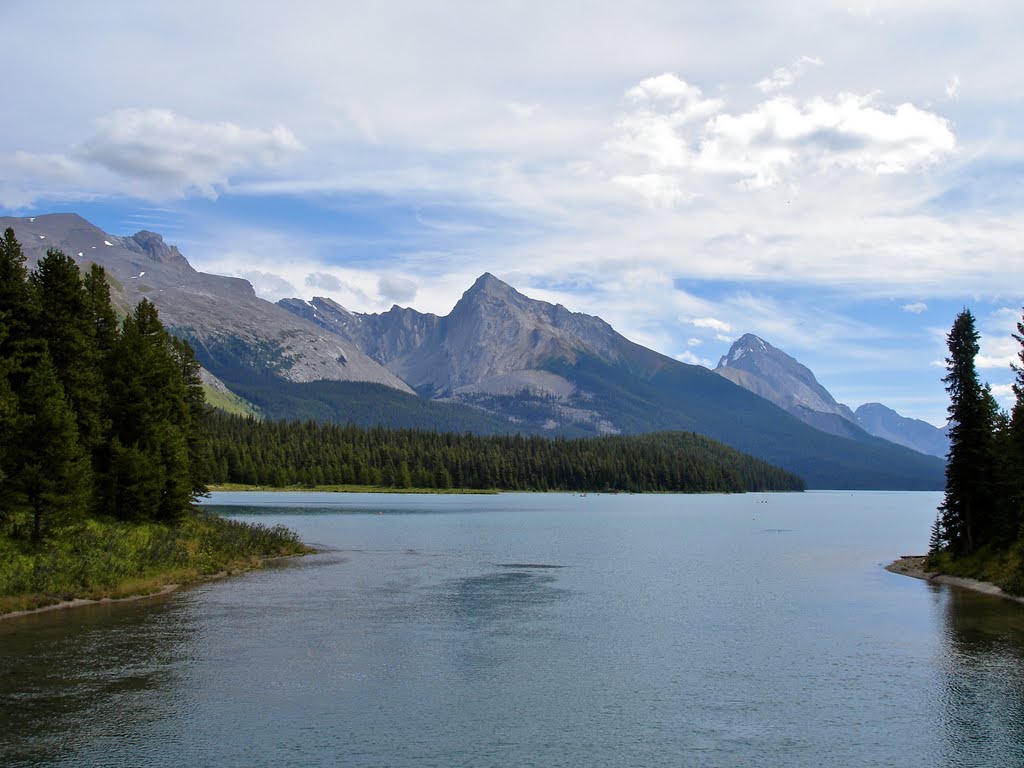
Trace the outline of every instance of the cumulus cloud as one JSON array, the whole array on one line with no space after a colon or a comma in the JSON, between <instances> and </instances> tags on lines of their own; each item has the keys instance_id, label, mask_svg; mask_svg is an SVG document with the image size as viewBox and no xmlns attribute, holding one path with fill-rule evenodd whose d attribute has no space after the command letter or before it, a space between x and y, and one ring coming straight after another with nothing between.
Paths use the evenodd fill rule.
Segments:
<instances>
[{"instance_id":1,"label":"cumulus cloud","mask_svg":"<svg viewBox=\"0 0 1024 768\"><path fill-rule=\"evenodd\" d=\"M268 131L243 127L231 122L200 122L164 109L122 109L98 120L96 133L78 147L75 154L84 162L101 166L116 174L180 193L194 191L213 197L217 186L225 186L232 174L252 167L273 165L300 151L303 146L288 128L278 125Z\"/></svg>"},{"instance_id":2,"label":"cumulus cloud","mask_svg":"<svg viewBox=\"0 0 1024 768\"><path fill-rule=\"evenodd\" d=\"M344 286L336 276L323 272L313 272L306 275L304 282L306 286L315 289L320 288L328 290L339 290Z\"/></svg>"},{"instance_id":3,"label":"cumulus cloud","mask_svg":"<svg viewBox=\"0 0 1024 768\"><path fill-rule=\"evenodd\" d=\"M669 73L642 81L625 94L633 108L617 120L618 138L610 144L613 150L647 163L644 169L613 176L620 184L625 180L658 202L687 199L672 183L678 178L691 180L693 173L736 177L747 188L773 187L784 180L794 181L805 175L846 169L870 175L905 173L938 161L955 151L956 138L947 119L906 102L892 109L875 104L875 96L841 93L831 98L817 97L806 101L779 94L738 113L727 112L721 100L704 98L701 89Z\"/></svg>"},{"instance_id":4,"label":"cumulus cloud","mask_svg":"<svg viewBox=\"0 0 1024 768\"><path fill-rule=\"evenodd\" d=\"M257 295L268 300L272 301L295 296L297 292L292 283L275 273L257 270L241 271L239 275L251 283Z\"/></svg>"},{"instance_id":5,"label":"cumulus cloud","mask_svg":"<svg viewBox=\"0 0 1024 768\"><path fill-rule=\"evenodd\" d=\"M924 313L928 308L926 303L920 302L916 302L912 303L906 304L900 308L905 312L916 314Z\"/></svg>"},{"instance_id":6,"label":"cumulus cloud","mask_svg":"<svg viewBox=\"0 0 1024 768\"><path fill-rule=\"evenodd\" d=\"M722 334L732 332L732 326L728 323L712 317L704 317L702 318L694 318L690 321L693 326L697 327L710 329Z\"/></svg>"},{"instance_id":7,"label":"cumulus cloud","mask_svg":"<svg viewBox=\"0 0 1024 768\"><path fill-rule=\"evenodd\" d=\"M687 341L687 346L694 347L702 345L704 343L702 339L690 337Z\"/></svg>"},{"instance_id":8,"label":"cumulus cloud","mask_svg":"<svg viewBox=\"0 0 1024 768\"><path fill-rule=\"evenodd\" d=\"M823 62L820 58L803 56L788 67L781 67L775 70L771 77L759 81L755 87L763 93L771 93L788 88L810 67L822 66Z\"/></svg>"},{"instance_id":9,"label":"cumulus cloud","mask_svg":"<svg viewBox=\"0 0 1024 768\"><path fill-rule=\"evenodd\" d=\"M395 276L383 276L379 279L378 286L378 291L382 298L388 301L398 304L406 303L415 298L417 291L417 284L411 280Z\"/></svg>"}]
</instances>

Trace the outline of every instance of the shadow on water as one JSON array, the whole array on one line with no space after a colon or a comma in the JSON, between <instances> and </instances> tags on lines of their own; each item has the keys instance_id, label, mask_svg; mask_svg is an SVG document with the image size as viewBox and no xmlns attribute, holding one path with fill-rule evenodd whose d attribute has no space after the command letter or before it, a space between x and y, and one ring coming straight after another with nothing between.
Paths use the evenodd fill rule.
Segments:
<instances>
[{"instance_id":1,"label":"shadow on water","mask_svg":"<svg viewBox=\"0 0 1024 768\"><path fill-rule=\"evenodd\" d=\"M933 586L933 599L943 618L943 639L938 666L941 676L942 752L949 766L1024 766L1024 610L1003 599L961 589Z\"/></svg>"},{"instance_id":2,"label":"shadow on water","mask_svg":"<svg viewBox=\"0 0 1024 768\"><path fill-rule=\"evenodd\" d=\"M0 766L76 764L75 755L84 745L117 745L120 735L167 716L168 698L161 693L171 687L185 655L190 632L189 623L165 597L131 604L100 605L74 609L73 617L61 611L0 622Z\"/></svg>"}]
</instances>

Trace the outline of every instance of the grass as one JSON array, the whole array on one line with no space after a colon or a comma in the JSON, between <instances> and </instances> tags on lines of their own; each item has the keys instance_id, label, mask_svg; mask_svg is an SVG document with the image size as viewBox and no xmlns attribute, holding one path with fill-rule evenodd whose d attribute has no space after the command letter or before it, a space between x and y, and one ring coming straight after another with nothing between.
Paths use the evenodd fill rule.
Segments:
<instances>
[{"instance_id":1,"label":"grass","mask_svg":"<svg viewBox=\"0 0 1024 768\"><path fill-rule=\"evenodd\" d=\"M171 584L186 584L223 572L232 572L257 568L268 558L308 553L312 550L301 543L295 533L281 526L273 527L230 520L199 512L176 526L91 520L57 532L38 551L26 542L0 536L0 615L14 611L29 610L77 598L97 599L152 594Z\"/></svg>"},{"instance_id":2,"label":"grass","mask_svg":"<svg viewBox=\"0 0 1024 768\"><path fill-rule=\"evenodd\" d=\"M249 491L272 492L330 492L353 493L394 493L417 494L443 494L447 495L456 494L470 494L477 495L498 494L498 490L458 488L441 489L435 488L404 488L364 485L304 485L282 486L259 485L232 483L207 485L209 491Z\"/></svg>"},{"instance_id":3,"label":"grass","mask_svg":"<svg viewBox=\"0 0 1024 768\"><path fill-rule=\"evenodd\" d=\"M1009 594L1024 596L1024 538L1007 550L994 551L989 548L983 548L968 556L954 557L949 552L942 552L928 556L926 564L928 570L959 577L970 578L995 584Z\"/></svg>"}]
</instances>

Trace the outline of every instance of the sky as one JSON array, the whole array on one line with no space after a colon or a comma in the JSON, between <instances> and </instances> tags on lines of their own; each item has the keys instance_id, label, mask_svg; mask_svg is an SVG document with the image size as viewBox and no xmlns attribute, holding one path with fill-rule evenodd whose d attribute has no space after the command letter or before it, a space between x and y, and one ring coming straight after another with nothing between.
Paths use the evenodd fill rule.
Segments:
<instances>
[{"instance_id":1,"label":"sky","mask_svg":"<svg viewBox=\"0 0 1024 768\"><path fill-rule=\"evenodd\" d=\"M877 402L937 425L945 421L945 338L957 313L969 307L981 336L978 370L1005 408L1012 402L1010 365L1021 348L1011 337L1024 305L1024 5L1017 0L842 0L573 2L557 0L310 2L5 0L0 6L0 66L6 73L0 133L0 215L77 212L113 235L158 231L202 271L245 277L264 298L329 296L355 312L384 312L394 304L445 315L480 273L491 272L527 295L604 318L626 337L683 361L713 367L743 333L755 333L805 364L841 403Z\"/></svg>"}]
</instances>

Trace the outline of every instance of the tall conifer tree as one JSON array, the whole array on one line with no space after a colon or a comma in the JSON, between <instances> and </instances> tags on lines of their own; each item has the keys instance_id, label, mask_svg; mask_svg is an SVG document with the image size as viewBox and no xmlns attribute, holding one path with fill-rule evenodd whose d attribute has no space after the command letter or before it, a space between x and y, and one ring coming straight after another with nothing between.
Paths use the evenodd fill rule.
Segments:
<instances>
[{"instance_id":1,"label":"tall conifer tree","mask_svg":"<svg viewBox=\"0 0 1024 768\"><path fill-rule=\"evenodd\" d=\"M979 348L979 335L975 328L974 316L965 308L956 318L946 340L950 354L946 360L948 373L944 380L951 401L948 410L951 422L950 445L946 470L946 489L943 503L940 508L944 538L949 548L957 555L970 554L983 544L990 531L993 496L993 422L996 411L991 393L979 383L975 363Z\"/></svg>"}]
</instances>

